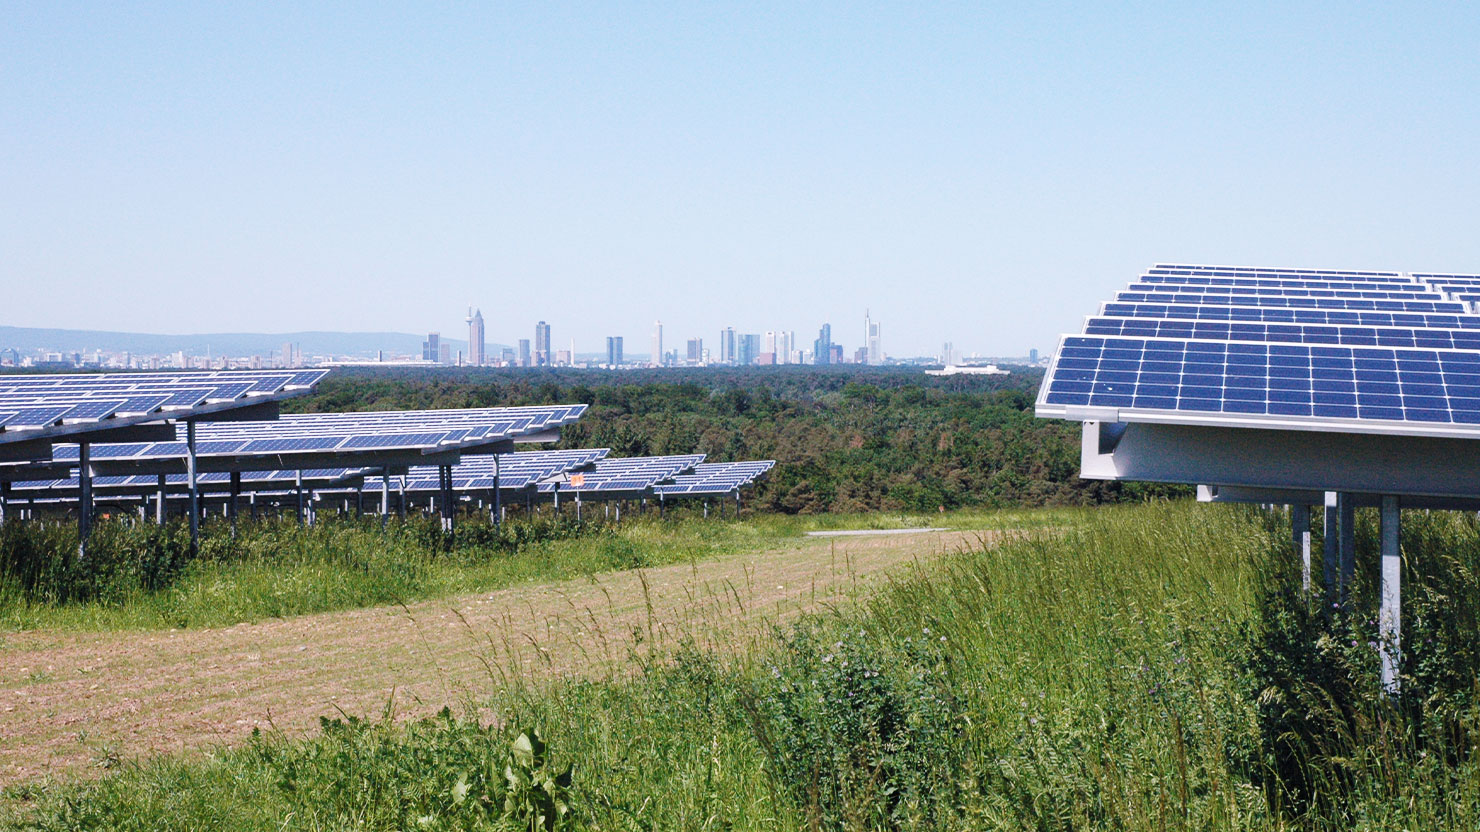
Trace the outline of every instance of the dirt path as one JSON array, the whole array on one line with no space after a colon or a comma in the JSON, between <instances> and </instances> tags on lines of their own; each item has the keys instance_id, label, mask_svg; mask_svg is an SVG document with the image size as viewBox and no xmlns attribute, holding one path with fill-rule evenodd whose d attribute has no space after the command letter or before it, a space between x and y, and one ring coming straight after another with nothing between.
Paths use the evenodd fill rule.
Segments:
<instances>
[{"instance_id":1,"label":"dirt path","mask_svg":"<svg viewBox=\"0 0 1480 832\"><path fill-rule=\"evenodd\" d=\"M239 740L258 725L293 732L314 728L320 715L379 713L394 695L398 713L413 717L463 702L514 677L536 680L569 675L596 676L619 671L633 653L670 647L686 636L702 646L732 649L774 622L842 600L893 567L989 539L989 533L935 532L905 535L800 541L782 548L648 570L637 570L399 606L314 615L217 629L131 633L26 633L9 636L0 650L0 786L52 774L84 774L108 756L132 758Z\"/></svg>"}]
</instances>

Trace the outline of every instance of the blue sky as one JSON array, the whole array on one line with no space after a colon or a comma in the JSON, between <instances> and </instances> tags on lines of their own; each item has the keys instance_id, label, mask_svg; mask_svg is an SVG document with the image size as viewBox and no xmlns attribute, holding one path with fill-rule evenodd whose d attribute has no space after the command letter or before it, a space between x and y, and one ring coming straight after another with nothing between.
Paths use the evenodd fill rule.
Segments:
<instances>
[{"instance_id":1,"label":"blue sky","mask_svg":"<svg viewBox=\"0 0 1480 832\"><path fill-rule=\"evenodd\" d=\"M481 306L493 341L530 337L537 318L553 323L555 343L595 352L610 333L627 336L629 353L646 351L653 318L663 319L669 345L731 325L744 332L791 328L807 344L825 320L848 349L859 345L865 307L883 320L886 351L899 355L935 353L943 340L988 355L1047 349L1122 284L1155 261L1480 272L1480 11L1465 4L933 4L262 4L74 4L12 3L0 42L0 324L155 331L436 330L462 337L465 306Z\"/></svg>"}]
</instances>

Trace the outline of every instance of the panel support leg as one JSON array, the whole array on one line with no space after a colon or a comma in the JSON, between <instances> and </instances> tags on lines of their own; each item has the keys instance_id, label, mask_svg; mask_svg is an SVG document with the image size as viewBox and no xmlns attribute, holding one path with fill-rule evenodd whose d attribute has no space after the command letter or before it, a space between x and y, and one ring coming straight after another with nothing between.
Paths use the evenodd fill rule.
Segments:
<instances>
[{"instance_id":1,"label":"panel support leg","mask_svg":"<svg viewBox=\"0 0 1480 832\"><path fill-rule=\"evenodd\" d=\"M79 561L86 559L93 518L92 472L90 462L90 443L84 441L79 444L79 485L78 528L79 535L78 556Z\"/></svg>"},{"instance_id":2,"label":"panel support leg","mask_svg":"<svg viewBox=\"0 0 1480 832\"><path fill-rule=\"evenodd\" d=\"M1355 528L1354 501L1351 495L1343 492L1338 495L1338 507L1340 515L1340 564L1339 589L1339 601L1343 606L1348 602L1354 575L1355 549Z\"/></svg>"},{"instance_id":3,"label":"panel support leg","mask_svg":"<svg viewBox=\"0 0 1480 832\"><path fill-rule=\"evenodd\" d=\"M196 424L193 420L186 423L187 437L187 486L190 517L190 555L194 559L199 553L200 497L197 471Z\"/></svg>"},{"instance_id":4,"label":"panel support leg","mask_svg":"<svg viewBox=\"0 0 1480 832\"><path fill-rule=\"evenodd\" d=\"M494 454L493 459L494 477L493 512L494 524L496 528L502 524L503 518L503 508L501 495L500 466L500 458L498 454Z\"/></svg>"},{"instance_id":5,"label":"panel support leg","mask_svg":"<svg viewBox=\"0 0 1480 832\"><path fill-rule=\"evenodd\" d=\"M305 518L306 510L304 499L303 481L301 468L295 472L295 492L297 512L297 521L300 526L305 524L306 516Z\"/></svg>"},{"instance_id":6,"label":"panel support leg","mask_svg":"<svg viewBox=\"0 0 1480 832\"><path fill-rule=\"evenodd\" d=\"M165 474L159 474L157 483L158 487L156 507L156 523L162 526L166 522L167 514L167 478Z\"/></svg>"},{"instance_id":7,"label":"panel support leg","mask_svg":"<svg viewBox=\"0 0 1480 832\"><path fill-rule=\"evenodd\" d=\"M381 528L383 532L387 528L389 509L389 474L388 469L382 469L381 476L381 495L380 510Z\"/></svg>"},{"instance_id":8,"label":"panel support leg","mask_svg":"<svg viewBox=\"0 0 1480 832\"><path fill-rule=\"evenodd\" d=\"M1295 550L1301 559L1302 569L1302 590L1308 596L1311 590L1312 571L1311 554L1310 512L1308 506L1301 504L1291 505L1291 512L1292 534Z\"/></svg>"},{"instance_id":9,"label":"panel support leg","mask_svg":"<svg viewBox=\"0 0 1480 832\"><path fill-rule=\"evenodd\" d=\"M1337 572L1340 559L1340 529L1337 492L1325 491L1323 527L1323 575L1326 597L1326 607L1327 611L1337 598Z\"/></svg>"},{"instance_id":10,"label":"panel support leg","mask_svg":"<svg viewBox=\"0 0 1480 832\"><path fill-rule=\"evenodd\" d=\"M577 492L575 496L575 504L576 520L578 524L582 521L582 500L579 492Z\"/></svg>"},{"instance_id":11,"label":"panel support leg","mask_svg":"<svg viewBox=\"0 0 1480 832\"><path fill-rule=\"evenodd\" d=\"M1400 692L1399 666L1401 662L1401 559L1400 551L1401 527L1399 502L1397 496L1383 496L1381 504L1381 578L1379 624L1379 648L1383 687L1390 696Z\"/></svg>"},{"instance_id":12,"label":"panel support leg","mask_svg":"<svg viewBox=\"0 0 1480 832\"><path fill-rule=\"evenodd\" d=\"M235 539L237 532L237 526L239 503L241 491L241 472L230 472L230 494L227 511L230 523L231 537Z\"/></svg>"}]
</instances>

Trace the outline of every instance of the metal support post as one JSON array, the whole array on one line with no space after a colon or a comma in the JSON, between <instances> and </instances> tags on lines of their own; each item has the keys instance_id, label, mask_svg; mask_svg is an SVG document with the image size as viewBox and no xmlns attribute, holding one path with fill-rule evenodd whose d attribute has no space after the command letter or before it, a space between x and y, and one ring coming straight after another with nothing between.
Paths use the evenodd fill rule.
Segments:
<instances>
[{"instance_id":1,"label":"metal support post","mask_svg":"<svg viewBox=\"0 0 1480 832\"><path fill-rule=\"evenodd\" d=\"M1340 515L1340 555L1339 600L1344 605L1348 600L1354 575L1355 547L1355 528L1354 501L1350 494L1343 492L1338 494L1338 508Z\"/></svg>"},{"instance_id":2,"label":"metal support post","mask_svg":"<svg viewBox=\"0 0 1480 832\"><path fill-rule=\"evenodd\" d=\"M615 522L620 526L621 518L621 513L622 503L619 501L615 507Z\"/></svg>"},{"instance_id":3,"label":"metal support post","mask_svg":"<svg viewBox=\"0 0 1480 832\"><path fill-rule=\"evenodd\" d=\"M241 490L241 472L232 471L230 475L230 495L227 510L232 538L236 538L239 501Z\"/></svg>"},{"instance_id":4,"label":"metal support post","mask_svg":"<svg viewBox=\"0 0 1480 832\"><path fill-rule=\"evenodd\" d=\"M576 520L578 524L582 521L582 502L580 492L577 490L575 497L575 504Z\"/></svg>"},{"instance_id":5,"label":"metal support post","mask_svg":"<svg viewBox=\"0 0 1480 832\"><path fill-rule=\"evenodd\" d=\"M1401 559L1400 551L1401 527L1399 502L1397 496L1383 496L1381 504L1381 579L1379 623L1379 647L1383 688L1391 695L1399 694L1400 684L1398 672L1401 661Z\"/></svg>"},{"instance_id":6,"label":"metal support post","mask_svg":"<svg viewBox=\"0 0 1480 832\"><path fill-rule=\"evenodd\" d=\"M441 465L439 469L439 475L441 491L441 502L442 525L446 546L450 548L455 530L454 509L452 502L452 474L450 465Z\"/></svg>"},{"instance_id":7,"label":"metal support post","mask_svg":"<svg viewBox=\"0 0 1480 832\"><path fill-rule=\"evenodd\" d=\"M1302 568L1302 590L1308 595L1311 589L1311 540L1309 507L1303 504L1291 505L1291 516L1293 543L1296 551L1301 558Z\"/></svg>"},{"instance_id":8,"label":"metal support post","mask_svg":"<svg viewBox=\"0 0 1480 832\"><path fill-rule=\"evenodd\" d=\"M389 510L389 474L388 469L382 469L381 476L381 498L380 511L381 527L383 532L387 527Z\"/></svg>"},{"instance_id":9,"label":"metal support post","mask_svg":"<svg viewBox=\"0 0 1480 832\"><path fill-rule=\"evenodd\" d=\"M404 520L406 516L406 478L405 475L398 477L398 515L399 519Z\"/></svg>"},{"instance_id":10,"label":"metal support post","mask_svg":"<svg viewBox=\"0 0 1480 832\"><path fill-rule=\"evenodd\" d=\"M79 444L79 487L78 524L79 539L78 560L86 559L93 518L93 508L92 473L90 463L90 443L85 441Z\"/></svg>"},{"instance_id":11,"label":"metal support post","mask_svg":"<svg viewBox=\"0 0 1480 832\"><path fill-rule=\"evenodd\" d=\"M158 487L156 510L156 523L162 525L166 522L167 514L167 479L165 474L159 474L157 483Z\"/></svg>"},{"instance_id":12,"label":"metal support post","mask_svg":"<svg viewBox=\"0 0 1480 832\"><path fill-rule=\"evenodd\" d=\"M306 510L304 496L302 470L300 469L295 472L295 489L297 512L297 521L300 526L304 525L306 520Z\"/></svg>"},{"instance_id":13,"label":"metal support post","mask_svg":"<svg viewBox=\"0 0 1480 832\"><path fill-rule=\"evenodd\" d=\"M0 526L3 526L6 520L7 503L10 497L11 484L8 481L4 482L0 482Z\"/></svg>"},{"instance_id":14,"label":"metal support post","mask_svg":"<svg viewBox=\"0 0 1480 832\"><path fill-rule=\"evenodd\" d=\"M197 470L196 423L192 420L186 422L187 442L187 485L190 516L190 554L192 558L198 556L200 513L200 497Z\"/></svg>"},{"instance_id":15,"label":"metal support post","mask_svg":"<svg viewBox=\"0 0 1480 832\"><path fill-rule=\"evenodd\" d=\"M493 511L494 523L496 527L502 524L503 516L503 507L501 498L500 465L500 458L498 454L493 454L493 472L494 478L493 487L494 491L493 498Z\"/></svg>"},{"instance_id":16,"label":"metal support post","mask_svg":"<svg viewBox=\"0 0 1480 832\"><path fill-rule=\"evenodd\" d=\"M709 499L706 497L703 501L703 516L706 520L709 515Z\"/></svg>"},{"instance_id":17,"label":"metal support post","mask_svg":"<svg viewBox=\"0 0 1480 832\"><path fill-rule=\"evenodd\" d=\"M1337 598L1337 573L1340 557L1340 542L1338 500L1336 492L1326 491L1324 497L1323 540L1323 577L1328 607Z\"/></svg>"}]
</instances>

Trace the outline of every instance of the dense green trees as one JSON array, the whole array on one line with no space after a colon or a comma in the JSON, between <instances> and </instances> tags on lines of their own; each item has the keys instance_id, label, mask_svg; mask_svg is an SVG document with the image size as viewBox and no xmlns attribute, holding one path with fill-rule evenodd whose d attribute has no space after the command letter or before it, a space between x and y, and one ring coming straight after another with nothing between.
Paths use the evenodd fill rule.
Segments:
<instances>
[{"instance_id":1,"label":"dense green trees","mask_svg":"<svg viewBox=\"0 0 1480 832\"><path fill-rule=\"evenodd\" d=\"M1032 416L1041 371L1021 368L1009 376L930 377L913 368L778 367L642 371L427 369L341 370L328 377L318 395L294 403L298 409L317 411L506 406L580 401L592 406L583 421L564 430L563 447L609 447L620 456L704 452L712 461L773 458L779 466L755 492L752 506L790 513L884 509L932 510L969 505L1077 504L1140 498L1148 488L1078 479L1078 425Z\"/></svg>"}]
</instances>

